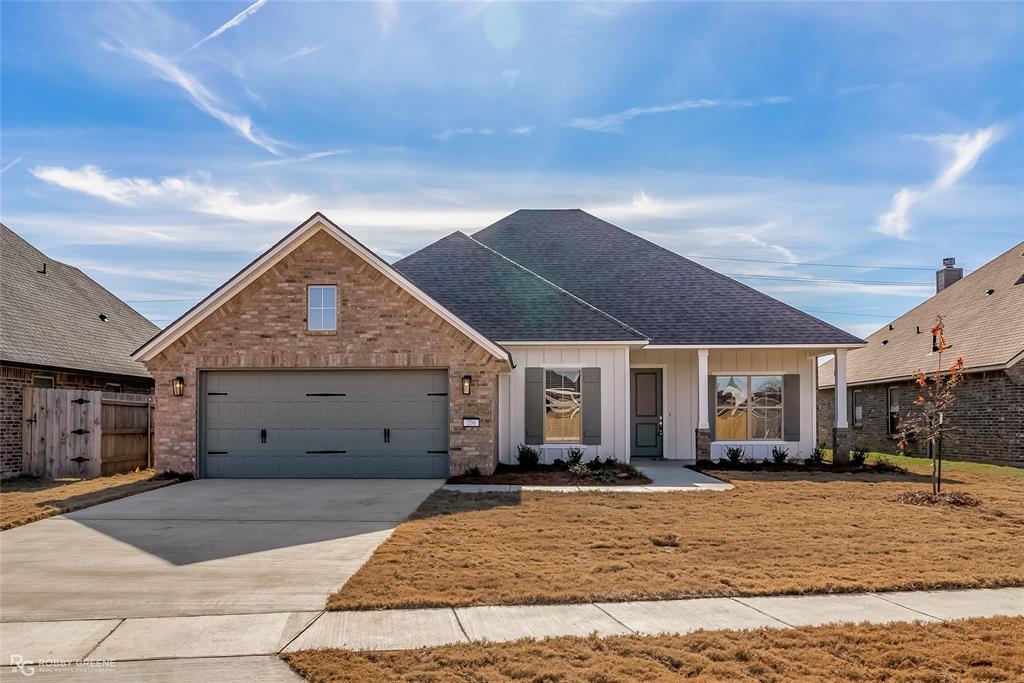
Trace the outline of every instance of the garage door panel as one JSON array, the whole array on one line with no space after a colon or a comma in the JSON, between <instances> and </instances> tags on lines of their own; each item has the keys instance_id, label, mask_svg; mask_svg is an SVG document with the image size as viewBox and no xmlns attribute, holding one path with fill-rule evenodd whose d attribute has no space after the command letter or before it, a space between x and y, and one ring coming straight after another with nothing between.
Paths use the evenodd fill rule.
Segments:
<instances>
[{"instance_id":1,"label":"garage door panel","mask_svg":"<svg viewBox=\"0 0 1024 683\"><path fill-rule=\"evenodd\" d=\"M205 375L203 460L205 475L212 477L447 477L448 420L447 371L259 371L211 372ZM259 436L266 429L266 443Z\"/></svg>"}]
</instances>

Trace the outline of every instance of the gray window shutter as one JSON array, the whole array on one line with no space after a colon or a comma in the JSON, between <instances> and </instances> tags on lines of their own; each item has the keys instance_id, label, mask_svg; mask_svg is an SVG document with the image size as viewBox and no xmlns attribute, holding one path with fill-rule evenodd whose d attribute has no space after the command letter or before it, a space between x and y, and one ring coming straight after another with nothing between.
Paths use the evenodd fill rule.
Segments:
<instances>
[{"instance_id":1,"label":"gray window shutter","mask_svg":"<svg viewBox=\"0 0 1024 683\"><path fill-rule=\"evenodd\" d=\"M543 444L544 395L544 368L528 367L525 370L525 440L527 444Z\"/></svg>"},{"instance_id":2,"label":"gray window shutter","mask_svg":"<svg viewBox=\"0 0 1024 683\"><path fill-rule=\"evenodd\" d=\"M716 392L716 376L709 376L709 397L708 408L709 430L709 441L714 443L716 436L716 405L717 401Z\"/></svg>"},{"instance_id":3,"label":"gray window shutter","mask_svg":"<svg viewBox=\"0 0 1024 683\"><path fill-rule=\"evenodd\" d=\"M582 444L593 445L601 443L601 387L600 368L582 368Z\"/></svg>"},{"instance_id":4,"label":"gray window shutter","mask_svg":"<svg viewBox=\"0 0 1024 683\"><path fill-rule=\"evenodd\" d=\"M784 416L783 437L785 441L800 441L800 376L796 374L785 374L783 378L783 412Z\"/></svg>"}]
</instances>

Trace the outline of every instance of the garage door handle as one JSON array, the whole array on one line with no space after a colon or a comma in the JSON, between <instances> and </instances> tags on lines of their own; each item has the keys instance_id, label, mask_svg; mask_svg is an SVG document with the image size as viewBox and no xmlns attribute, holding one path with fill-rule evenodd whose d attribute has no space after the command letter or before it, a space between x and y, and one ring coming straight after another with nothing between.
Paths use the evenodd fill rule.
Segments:
<instances>
[{"instance_id":1,"label":"garage door handle","mask_svg":"<svg viewBox=\"0 0 1024 683\"><path fill-rule=\"evenodd\" d=\"M261 428L260 435L261 443L266 443L267 441L267 431L264 427L262 430Z\"/></svg>"}]
</instances>

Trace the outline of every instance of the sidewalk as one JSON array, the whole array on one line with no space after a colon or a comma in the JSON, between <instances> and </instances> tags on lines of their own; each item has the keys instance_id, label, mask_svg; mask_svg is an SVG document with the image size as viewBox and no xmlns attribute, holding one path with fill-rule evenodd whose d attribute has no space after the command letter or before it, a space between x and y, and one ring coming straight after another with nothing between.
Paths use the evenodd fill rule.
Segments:
<instances>
[{"instance_id":1,"label":"sidewalk","mask_svg":"<svg viewBox=\"0 0 1024 683\"><path fill-rule=\"evenodd\" d=\"M334 612L296 612L180 617L38 622L5 622L0 625L0 656L5 664L16 654L27 664L44 660L108 660L116 662L210 658L245 658L261 667L272 666L256 656L314 648L337 648L363 650L411 649L474 641L498 642L565 635L682 634L700 629L717 630L770 627L779 628L841 622L931 621L1001 615L1024 616L1024 588L692 599L659 601ZM0 678L14 680L14 668L4 667ZM282 677L291 676L287 668L278 670Z\"/></svg>"},{"instance_id":2,"label":"sidewalk","mask_svg":"<svg viewBox=\"0 0 1024 683\"><path fill-rule=\"evenodd\" d=\"M727 490L734 488L732 484L708 476L686 467L679 461L666 460L640 461L631 462L635 468L652 480L652 484L632 486L571 485L567 486L521 485L493 485L449 484L441 487L446 490L468 493L503 492L514 492L525 491L566 493L585 492L641 493L688 492Z\"/></svg>"}]
</instances>

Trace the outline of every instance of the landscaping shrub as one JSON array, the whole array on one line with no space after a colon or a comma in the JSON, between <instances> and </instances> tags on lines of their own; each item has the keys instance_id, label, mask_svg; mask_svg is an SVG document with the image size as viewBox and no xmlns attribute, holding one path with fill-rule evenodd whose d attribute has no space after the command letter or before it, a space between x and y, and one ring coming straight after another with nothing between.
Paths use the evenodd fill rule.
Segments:
<instances>
[{"instance_id":1,"label":"landscaping shrub","mask_svg":"<svg viewBox=\"0 0 1024 683\"><path fill-rule=\"evenodd\" d=\"M859 467L864 465L867 457L867 450L859 447L851 450L850 453L851 463L855 466Z\"/></svg>"},{"instance_id":2,"label":"landscaping shrub","mask_svg":"<svg viewBox=\"0 0 1024 683\"><path fill-rule=\"evenodd\" d=\"M572 446L567 451L567 462L570 467L581 462L584 454L583 449L577 446Z\"/></svg>"},{"instance_id":3,"label":"landscaping shrub","mask_svg":"<svg viewBox=\"0 0 1024 683\"><path fill-rule=\"evenodd\" d=\"M743 460L745 453L744 448L740 446L732 446L725 449L725 454L728 462L734 465L738 464Z\"/></svg>"},{"instance_id":4,"label":"landscaping shrub","mask_svg":"<svg viewBox=\"0 0 1024 683\"><path fill-rule=\"evenodd\" d=\"M600 483L606 485L611 485L617 483L618 479L618 474L615 468L611 467L607 467L601 469L593 474L594 478Z\"/></svg>"},{"instance_id":5,"label":"landscaping shrub","mask_svg":"<svg viewBox=\"0 0 1024 683\"><path fill-rule=\"evenodd\" d=\"M473 466L466 469L463 474L464 476L473 477L477 477L481 476L481 472L478 466Z\"/></svg>"},{"instance_id":6,"label":"landscaping shrub","mask_svg":"<svg viewBox=\"0 0 1024 683\"><path fill-rule=\"evenodd\" d=\"M519 466L524 469L535 469L539 463L540 457L539 451L535 448L526 444L520 444L517 448L516 459Z\"/></svg>"},{"instance_id":7,"label":"landscaping shrub","mask_svg":"<svg viewBox=\"0 0 1024 683\"><path fill-rule=\"evenodd\" d=\"M825 449L823 445L820 444L813 448L811 452L806 459L808 464L819 465L824 462L824 453Z\"/></svg>"},{"instance_id":8,"label":"landscaping shrub","mask_svg":"<svg viewBox=\"0 0 1024 683\"><path fill-rule=\"evenodd\" d=\"M784 464L789 455L788 449L780 446L773 446L771 455L772 461L776 464Z\"/></svg>"},{"instance_id":9,"label":"landscaping shrub","mask_svg":"<svg viewBox=\"0 0 1024 683\"><path fill-rule=\"evenodd\" d=\"M599 456L595 456L593 460L587 462L586 465L587 469L592 472L596 472L600 470L604 467L604 464Z\"/></svg>"}]
</instances>

